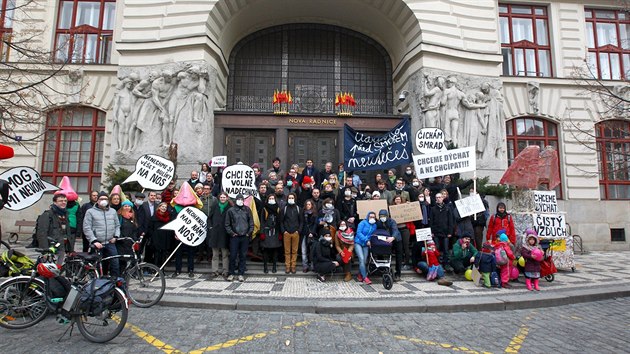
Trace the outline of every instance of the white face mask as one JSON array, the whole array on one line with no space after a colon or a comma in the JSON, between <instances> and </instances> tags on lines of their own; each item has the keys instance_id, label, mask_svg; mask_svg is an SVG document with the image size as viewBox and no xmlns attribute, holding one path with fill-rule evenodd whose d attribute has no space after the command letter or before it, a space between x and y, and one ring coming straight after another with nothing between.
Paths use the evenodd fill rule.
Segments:
<instances>
[{"instance_id":1,"label":"white face mask","mask_svg":"<svg viewBox=\"0 0 630 354\"><path fill-rule=\"evenodd\" d=\"M419 182L413 182L413 186L416 187L418 187L420 185Z\"/></svg>"},{"instance_id":2,"label":"white face mask","mask_svg":"<svg viewBox=\"0 0 630 354\"><path fill-rule=\"evenodd\" d=\"M327 207L325 208L332 209L333 207L333 205L329 203L328 202L325 206Z\"/></svg>"},{"instance_id":3,"label":"white face mask","mask_svg":"<svg viewBox=\"0 0 630 354\"><path fill-rule=\"evenodd\" d=\"M325 236L324 239L329 242L333 241L332 240L332 237L328 236Z\"/></svg>"},{"instance_id":4,"label":"white face mask","mask_svg":"<svg viewBox=\"0 0 630 354\"><path fill-rule=\"evenodd\" d=\"M275 205L276 203L275 199L271 199L267 202L271 205Z\"/></svg>"},{"instance_id":5,"label":"white face mask","mask_svg":"<svg viewBox=\"0 0 630 354\"><path fill-rule=\"evenodd\" d=\"M420 198L419 199L420 202L424 202L425 199L422 197Z\"/></svg>"},{"instance_id":6,"label":"white face mask","mask_svg":"<svg viewBox=\"0 0 630 354\"><path fill-rule=\"evenodd\" d=\"M104 208L105 207L109 206L108 205L108 201L106 200L102 200L98 202L99 206Z\"/></svg>"},{"instance_id":7,"label":"white face mask","mask_svg":"<svg viewBox=\"0 0 630 354\"><path fill-rule=\"evenodd\" d=\"M137 200L139 199L135 200L135 204L138 206L141 206L143 204L144 200Z\"/></svg>"},{"instance_id":8,"label":"white face mask","mask_svg":"<svg viewBox=\"0 0 630 354\"><path fill-rule=\"evenodd\" d=\"M345 226L339 226L339 230L344 231L348 228Z\"/></svg>"},{"instance_id":9,"label":"white face mask","mask_svg":"<svg viewBox=\"0 0 630 354\"><path fill-rule=\"evenodd\" d=\"M368 220L370 224L375 224L376 220L372 218L371 218Z\"/></svg>"},{"instance_id":10,"label":"white face mask","mask_svg":"<svg viewBox=\"0 0 630 354\"><path fill-rule=\"evenodd\" d=\"M382 222L386 222L387 220L387 218L385 217L380 217L380 221Z\"/></svg>"},{"instance_id":11,"label":"white face mask","mask_svg":"<svg viewBox=\"0 0 630 354\"><path fill-rule=\"evenodd\" d=\"M345 196L351 196L352 194L353 193L349 190L346 190L344 193Z\"/></svg>"},{"instance_id":12,"label":"white face mask","mask_svg":"<svg viewBox=\"0 0 630 354\"><path fill-rule=\"evenodd\" d=\"M406 173L407 175L411 175L412 173L412 171L411 170L407 170Z\"/></svg>"},{"instance_id":13,"label":"white face mask","mask_svg":"<svg viewBox=\"0 0 630 354\"><path fill-rule=\"evenodd\" d=\"M244 203L243 200L239 200L241 199L237 200L236 201L236 205L239 206L243 206Z\"/></svg>"},{"instance_id":14,"label":"white face mask","mask_svg":"<svg viewBox=\"0 0 630 354\"><path fill-rule=\"evenodd\" d=\"M295 204L295 200L293 199L288 199L288 204L291 205Z\"/></svg>"}]
</instances>

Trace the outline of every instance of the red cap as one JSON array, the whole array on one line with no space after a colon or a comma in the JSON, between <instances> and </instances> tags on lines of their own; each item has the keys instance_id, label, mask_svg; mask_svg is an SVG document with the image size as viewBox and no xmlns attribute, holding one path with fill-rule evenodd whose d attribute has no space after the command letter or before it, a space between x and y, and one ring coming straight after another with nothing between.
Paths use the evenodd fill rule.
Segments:
<instances>
[{"instance_id":1,"label":"red cap","mask_svg":"<svg viewBox=\"0 0 630 354\"><path fill-rule=\"evenodd\" d=\"M309 176L304 176L303 179L302 184L312 184L314 182L312 178Z\"/></svg>"}]
</instances>

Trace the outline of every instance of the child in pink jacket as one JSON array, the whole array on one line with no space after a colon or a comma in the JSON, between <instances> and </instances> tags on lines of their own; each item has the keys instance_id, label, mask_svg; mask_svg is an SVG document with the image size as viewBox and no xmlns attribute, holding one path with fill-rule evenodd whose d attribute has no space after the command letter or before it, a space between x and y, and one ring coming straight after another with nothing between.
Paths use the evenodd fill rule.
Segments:
<instances>
[{"instance_id":1,"label":"child in pink jacket","mask_svg":"<svg viewBox=\"0 0 630 354\"><path fill-rule=\"evenodd\" d=\"M515 258L513 251L513 247L505 233L502 233L497 240L495 244L495 254L497 249L503 249L507 257L507 263L499 266L497 262L497 267L499 268L501 280L501 284L503 288L511 288L511 285L508 283L510 279L511 271L513 266L513 262Z\"/></svg>"}]
</instances>

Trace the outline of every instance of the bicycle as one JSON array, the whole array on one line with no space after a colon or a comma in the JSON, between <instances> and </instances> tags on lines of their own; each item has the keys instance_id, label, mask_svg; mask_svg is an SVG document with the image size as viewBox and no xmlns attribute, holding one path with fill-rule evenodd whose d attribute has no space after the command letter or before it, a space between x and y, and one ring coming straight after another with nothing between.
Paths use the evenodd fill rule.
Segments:
<instances>
[{"instance_id":1,"label":"bicycle","mask_svg":"<svg viewBox=\"0 0 630 354\"><path fill-rule=\"evenodd\" d=\"M143 238L136 241L129 237L118 238L116 242L133 242L130 253L107 257L103 258L100 249L93 254L83 253L74 253L67 257L62 268L66 277L79 281L86 281L92 278L98 278L103 276L102 262L115 259L127 260L126 265L121 274L126 283L126 294L133 304L142 308L148 308L158 303L164 294L166 287L166 281L165 276L159 267L150 263L142 262L138 252Z\"/></svg>"},{"instance_id":2,"label":"bicycle","mask_svg":"<svg viewBox=\"0 0 630 354\"><path fill-rule=\"evenodd\" d=\"M113 289L107 302L103 301L103 308L94 309L90 306L86 307L82 300L87 287L75 282L69 285L69 290L65 292L65 284L63 297L52 293L51 285L51 279L61 279L59 269L54 262L56 249L52 247L48 249L36 249L40 254L37 261L37 267L31 271L31 275L14 277L0 284L0 326L9 329L23 329L33 326L43 320L48 313L56 313L60 323L70 323L71 325L62 336L76 324L81 334L90 342L103 343L109 341L117 336L124 329L128 316L128 300L123 289L124 285L122 281L116 281Z\"/></svg>"}]
</instances>

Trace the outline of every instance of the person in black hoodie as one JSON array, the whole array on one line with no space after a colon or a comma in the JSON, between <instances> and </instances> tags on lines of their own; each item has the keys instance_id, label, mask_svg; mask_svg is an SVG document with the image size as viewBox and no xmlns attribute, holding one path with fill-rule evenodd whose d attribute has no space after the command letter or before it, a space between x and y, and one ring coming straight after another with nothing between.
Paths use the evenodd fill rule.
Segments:
<instances>
[{"instance_id":1,"label":"person in black hoodie","mask_svg":"<svg viewBox=\"0 0 630 354\"><path fill-rule=\"evenodd\" d=\"M454 226L454 220L452 211L450 207L444 203L444 197L441 192L435 195L436 205L432 207L431 211L430 226L433 238L438 241L439 250L442 257L441 262L444 269L448 263L448 252Z\"/></svg>"},{"instance_id":2,"label":"person in black hoodie","mask_svg":"<svg viewBox=\"0 0 630 354\"><path fill-rule=\"evenodd\" d=\"M329 228L324 228L321 233L322 234L318 242L313 245L313 250L312 255L314 268L317 275L317 280L321 282L325 282L325 275L331 273L339 266L339 262L333 260L333 255L332 251L333 247L332 238Z\"/></svg>"},{"instance_id":3,"label":"person in black hoodie","mask_svg":"<svg viewBox=\"0 0 630 354\"><path fill-rule=\"evenodd\" d=\"M263 267L264 273L268 273L268 262L272 261L272 273L277 273L277 268L278 252L282 245L280 234L280 222L279 217L280 209L276 200L276 196L273 194L268 196L263 208L259 209L261 212L261 235L260 233L261 245L263 248Z\"/></svg>"},{"instance_id":4,"label":"person in black hoodie","mask_svg":"<svg viewBox=\"0 0 630 354\"><path fill-rule=\"evenodd\" d=\"M315 237L317 234L317 223L318 213L313 200L309 199L304 202L304 209L303 213L304 221L300 236L302 240L301 244L302 252L302 256L303 272L306 273L312 268L312 260L309 259L310 251L312 244L318 239Z\"/></svg>"},{"instance_id":5,"label":"person in black hoodie","mask_svg":"<svg viewBox=\"0 0 630 354\"><path fill-rule=\"evenodd\" d=\"M285 273L296 273L296 264L300 238L299 233L302 229L303 223L303 216L297 204L297 198L295 193L290 193L287 198L287 205L281 210L280 223L280 229L283 236L283 240L285 253Z\"/></svg>"}]
</instances>

